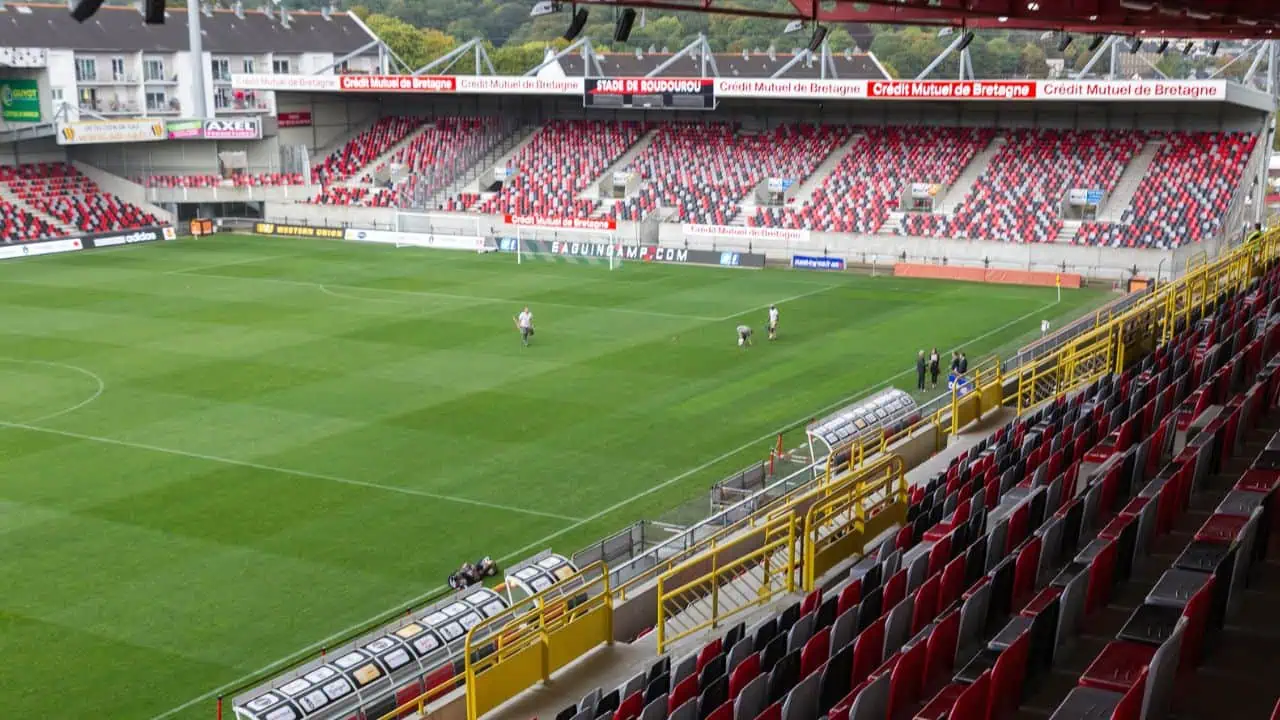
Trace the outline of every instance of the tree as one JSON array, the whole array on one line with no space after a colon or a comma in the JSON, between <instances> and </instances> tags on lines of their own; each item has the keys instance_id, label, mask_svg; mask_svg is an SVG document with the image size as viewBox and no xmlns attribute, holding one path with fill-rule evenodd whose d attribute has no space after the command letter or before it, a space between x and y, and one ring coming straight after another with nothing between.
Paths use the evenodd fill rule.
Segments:
<instances>
[{"instance_id":1,"label":"tree","mask_svg":"<svg viewBox=\"0 0 1280 720\"><path fill-rule=\"evenodd\" d=\"M395 53L412 69L420 67L453 49L458 44L453 37L434 29L418 29L400 19L379 14L368 15L364 23Z\"/></svg>"}]
</instances>

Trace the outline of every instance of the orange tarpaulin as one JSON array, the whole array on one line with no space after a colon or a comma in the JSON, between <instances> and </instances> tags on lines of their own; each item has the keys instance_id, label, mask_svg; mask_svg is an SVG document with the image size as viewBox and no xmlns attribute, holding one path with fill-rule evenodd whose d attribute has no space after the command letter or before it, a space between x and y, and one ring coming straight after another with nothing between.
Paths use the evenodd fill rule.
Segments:
<instances>
[{"instance_id":1,"label":"orange tarpaulin","mask_svg":"<svg viewBox=\"0 0 1280 720\"><path fill-rule=\"evenodd\" d=\"M999 269L988 269L968 267L909 263L897 263L894 267L894 276L991 283L1049 287L1080 288L1082 284L1082 276L1074 273L1064 273Z\"/></svg>"}]
</instances>

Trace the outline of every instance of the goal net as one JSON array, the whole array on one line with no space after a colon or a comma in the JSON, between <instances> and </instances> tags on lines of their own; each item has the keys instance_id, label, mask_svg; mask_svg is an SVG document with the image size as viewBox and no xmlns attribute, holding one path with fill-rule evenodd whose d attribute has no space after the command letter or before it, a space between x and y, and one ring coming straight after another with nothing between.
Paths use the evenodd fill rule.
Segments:
<instances>
[{"instance_id":1,"label":"goal net","mask_svg":"<svg viewBox=\"0 0 1280 720\"><path fill-rule=\"evenodd\" d=\"M617 232L612 230L555 228L551 229L525 226L507 226L508 237L499 240L499 248L514 252L518 264L535 261L573 263L606 266L611 270L621 268L625 249L621 244Z\"/></svg>"}]
</instances>

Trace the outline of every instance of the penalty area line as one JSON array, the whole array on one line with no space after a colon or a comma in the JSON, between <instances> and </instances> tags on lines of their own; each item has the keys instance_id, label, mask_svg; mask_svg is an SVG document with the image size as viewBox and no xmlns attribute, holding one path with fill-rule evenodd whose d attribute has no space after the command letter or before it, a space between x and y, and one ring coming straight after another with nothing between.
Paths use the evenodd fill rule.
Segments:
<instances>
[{"instance_id":1,"label":"penalty area line","mask_svg":"<svg viewBox=\"0 0 1280 720\"><path fill-rule=\"evenodd\" d=\"M587 517L577 520L570 525L502 556L496 561L501 564L628 506L634 502L708 469L765 441L773 439L779 432L795 426L813 416L824 413L882 389L900 378L910 374L913 369L893 375L875 386L827 405L811 415L743 444L675 477L648 488ZM228 691L241 687L246 681L294 664L334 641L359 630L369 624L376 616L340 630L290 655L262 667L235 680L205 693L154 717L149 720L164 720L197 704L223 695ZM1058 304L1056 300L970 340L955 349L986 339ZM395 605L398 608L416 606L444 590L446 586L438 586ZM808 294L813 294L836 286L830 286Z\"/></svg>"}]
</instances>

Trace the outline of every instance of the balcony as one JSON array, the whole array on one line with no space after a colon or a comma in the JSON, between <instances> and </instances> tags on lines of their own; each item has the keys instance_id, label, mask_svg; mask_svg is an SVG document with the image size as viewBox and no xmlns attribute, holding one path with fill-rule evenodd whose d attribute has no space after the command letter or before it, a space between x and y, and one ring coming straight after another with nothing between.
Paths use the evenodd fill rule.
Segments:
<instances>
[{"instance_id":1,"label":"balcony","mask_svg":"<svg viewBox=\"0 0 1280 720\"><path fill-rule=\"evenodd\" d=\"M79 103L80 110L90 112L109 117L124 116L135 117L141 114L140 107L137 103L117 102L108 102L86 103Z\"/></svg>"},{"instance_id":2,"label":"balcony","mask_svg":"<svg viewBox=\"0 0 1280 720\"><path fill-rule=\"evenodd\" d=\"M178 79L176 75L169 77L161 76L155 76L148 74L144 79L144 83L147 85L165 85L176 86L178 83Z\"/></svg>"},{"instance_id":3,"label":"balcony","mask_svg":"<svg viewBox=\"0 0 1280 720\"><path fill-rule=\"evenodd\" d=\"M181 111L180 102L176 99L170 99L163 103L158 103L148 102L146 111L148 115L180 115Z\"/></svg>"},{"instance_id":4,"label":"balcony","mask_svg":"<svg viewBox=\"0 0 1280 720\"><path fill-rule=\"evenodd\" d=\"M100 73L92 75L87 75L77 72L76 75L77 83L81 85L92 86L136 86L139 81L137 74L126 73L122 74Z\"/></svg>"}]
</instances>

